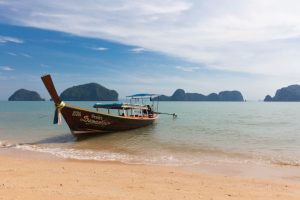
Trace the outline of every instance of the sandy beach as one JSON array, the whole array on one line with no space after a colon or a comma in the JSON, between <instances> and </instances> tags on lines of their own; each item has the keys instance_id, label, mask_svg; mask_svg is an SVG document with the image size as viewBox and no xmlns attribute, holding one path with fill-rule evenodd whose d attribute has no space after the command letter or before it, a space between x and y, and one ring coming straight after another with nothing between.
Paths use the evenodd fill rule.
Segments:
<instances>
[{"instance_id":1,"label":"sandy beach","mask_svg":"<svg viewBox=\"0 0 300 200\"><path fill-rule=\"evenodd\" d=\"M85 199L160 199L164 200L169 199L207 199L211 200L216 199L284 199L295 200L300 198L300 182L285 180L278 180L258 178L251 178L205 173L201 173L186 169L182 169L177 167L144 165L131 165L114 162L98 162L39 158L39 156L29 156L22 152L17 155L1 154L0 157L0 200L15 199L29 200L40 199L75 199L73 200Z\"/></svg>"}]
</instances>

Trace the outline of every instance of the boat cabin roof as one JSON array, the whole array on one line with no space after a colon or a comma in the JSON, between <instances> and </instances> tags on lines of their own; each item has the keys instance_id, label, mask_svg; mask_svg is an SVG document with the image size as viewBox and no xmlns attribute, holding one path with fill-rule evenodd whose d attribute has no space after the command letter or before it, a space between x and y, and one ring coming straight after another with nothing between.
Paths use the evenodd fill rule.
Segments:
<instances>
[{"instance_id":1,"label":"boat cabin roof","mask_svg":"<svg viewBox=\"0 0 300 200\"><path fill-rule=\"evenodd\" d=\"M125 103L113 103L107 104L97 103L92 107L96 108L113 109L135 109L148 110L148 106L146 105L131 104Z\"/></svg>"},{"instance_id":2,"label":"boat cabin roof","mask_svg":"<svg viewBox=\"0 0 300 200\"><path fill-rule=\"evenodd\" d=\"M160 95L156 94L153 94L145 93L141 93L139 94L135 94L127 96L125 97L132 98L136 98L134 99L143 98L150 98L155 97Z\"/></svg>"}]
</instances>

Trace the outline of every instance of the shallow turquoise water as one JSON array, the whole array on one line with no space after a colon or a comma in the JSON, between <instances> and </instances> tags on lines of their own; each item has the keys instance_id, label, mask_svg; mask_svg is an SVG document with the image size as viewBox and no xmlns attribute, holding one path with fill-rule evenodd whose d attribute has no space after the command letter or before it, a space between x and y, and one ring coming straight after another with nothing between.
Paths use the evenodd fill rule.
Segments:
<instances>
[{"instance_id":1,"label":"shallow turquoise water","mask_svg":"<svg viewBox=\"0 0 300 200\"><path fill-rule=\"evenodd\" d=\"M160 102L160 112L176 112L179 118L173 119L169 116L161 116L154 125L135 130L102 135L78 141L73 137L65 123L61 126L52 125L54 107L52 102L11 102L1 101L0 106L0 141L4 143L17 144L15 148L51 153L60 157L81 159L104 160L117 160L132 163L143 163L187 165L192 165L205 162L259 162L300 166L300 103L229 102ZM89 108L96 102L71 102L74 104Z\"/></svg>"}]
</instances>

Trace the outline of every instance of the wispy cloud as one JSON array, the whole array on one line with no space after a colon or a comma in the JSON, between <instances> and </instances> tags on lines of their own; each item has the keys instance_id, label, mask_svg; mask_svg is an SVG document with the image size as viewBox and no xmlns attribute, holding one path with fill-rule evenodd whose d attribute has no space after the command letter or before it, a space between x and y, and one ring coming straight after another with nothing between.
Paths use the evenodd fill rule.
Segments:
<instances>
[{"instance_id":1,"label":"wispy cloud","mask_svg":"<svg viewBox=\"0 0 300 200\"><path fill-rule=\"evenodd\" d=\"M184 58L195 62L202 63L209 67L225 70L267 74L283 74L300 73L299 65L300 65L299 47L293 40L298 41L300 37L300 12L296 9L300 6L300 2L296 0L288 0L284 1L278 0L271 1L251 0L232 0L229 5L220 0L213 0L206 2L195 0L167 0L163 1L157 0L150 1L144 0L139 1L123 0L109 1L99 0L83 2L68 2L56 0L50 1L43 0L39 1L29 0L25 4L17 0L11 0L0 6L0 16L22 25L62 31L85 36L102 38L117 41ZM1 37L0 41L10 41L21 42L21 40Z\"/></svg>"},{"instance_id":2,"label":"wispy cloud","mask_svg":"<svg viewBox=\"0 0 300 200\"><path fill-rule=\"evenodd\" d=\"M43 68L49 68L50 66L45 64L41 64L39 65Z\"/></svg>"},{"instance_id":3,"label":"wispy cloud","mask_svg":"<svg viewBox=\"0 0 300 200\"><path fill-rule=\"evenodd\" d=\"M97 48L92 48L93 50L100 51L107 51L109 49L105 47L95 47Z\"/></svg>"},{"instance_id":4,"label":"wispy cloud","mask_svg":"<svg viewBox=\"0 0 300 200\"><path fill-rule=\"evenodd\" d=\"M12 52L7 52L7 54L13 56L17 56L17 54Z\"/></svg>"},{"instance_id":5,"label":"wispy cloud","mask_svg":"<svg viewBox=\"0 0 300 200\"><path fill-rule=\"evenodd\" d=\"M137 53L140 53L146 51L146 49L141 47L138 47L130 49L130 51Z\"/></svg>"},{"instance_id":6,"label":"wispy cloud","mask_svg":"<svg viewBox=\"0 0 300 200\"><path fill-rule=\"evenodd\" d=\"M17 53L19 54L11 52L7 52L8 55L13 56L20 56L28 58L31 58L32 56L28 54L24 53Z\"/></svg>"},{"instance_id":7,"label":"wispy cloud","mask_svg":"<svg viewBox=\"0 0 300 200\"><path fill-rule=\"evenodd\" d=\"M28 0L26 4L18 0L10 0L0 6L0 17L21 25L61 31L83 36L106 39L128 44L182 58L205 65L209 68L268 75L287 75L300 74L300 47L299 43L300 37L300 14L299 10L300 4L299 0L275 0L271 1L251 0L233 0L226 4L221 0L200 1L196 0L154 0L150 1L144 0L137 1L127 0L106 1L102 0L88 0L84 2L77 1L72 3L56 0L49 1L43 0L38 1ZM0 41L8 41L21 42L21 40L10 39L1 37Z\"/></svg>"},{"instance_id":8,"label":"wispy cloud","mask_svg":"<svg viewBox=\"0 0 300 200\"><path fill-rule=\"evenodd\" d=\"M19 54L24 57L31 58L32 56L28 54L24 53Z\"/></svg>"},{"instance_id":9,"label":"wispy cloud","mask_svg":"<svg viewBox=\"0 0 300 200\"><path fill-rule=\"evenodd\" d=\"M200 69L200 67L188 67L180 66L176 66L176 69L186 72L193 72Z\"/></svg>"},{"instance_id":10,"label":"wispy cloud","mask_svg":"<svg viewBox=\"0 0 300 200\"><path fill-rule=\"evenodd\" d=\"M16 43L24 43L24 41L18 38L8 36L4 36L0 35L0 43L5 43L9 42Z\"/></svg>"},{"instance_id":11,"label":"wispy cloud","mask_svg":"<svg viewBox=\"0 0 300 200\"><path fill-rule=\"evenodd\" d=\"M13 71L14 69L8 66L0 66L0 69L3 71Z\"/></svg>"},{"instance_id":12,"label":"wispy cloud","mask_svg":"<svg viewBox=\"0 0 300 200\"><path fill-rule=\"evenodd\" d=\"M4 76L0 75L0 81L7 81L14 80L17 78L14 76Z\"/></svg>"}]
</instances>

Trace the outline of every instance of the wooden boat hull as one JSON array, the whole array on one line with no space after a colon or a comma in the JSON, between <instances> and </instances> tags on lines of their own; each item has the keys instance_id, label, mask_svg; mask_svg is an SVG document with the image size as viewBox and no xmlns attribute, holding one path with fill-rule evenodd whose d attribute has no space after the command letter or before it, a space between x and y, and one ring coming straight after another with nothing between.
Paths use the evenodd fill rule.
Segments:
<instances>
[{"instance_id":1,"label":"wooden boat hull","mask_svg":"<svg viewBox=\"0 0 300 200\"><path fill-rule=\"evenodd\" d=\"M114 132L119 131L123 131L142 127L147 126L153 123L158 117L158 115L153 116L153 118L145 117L144 118L140 117L127 117L107 114L103 113L72 106L66 104L63 108L60 109L60 110L73 135L78 136L95 134L100 133Z\"/></svg>"}]
</instances>

